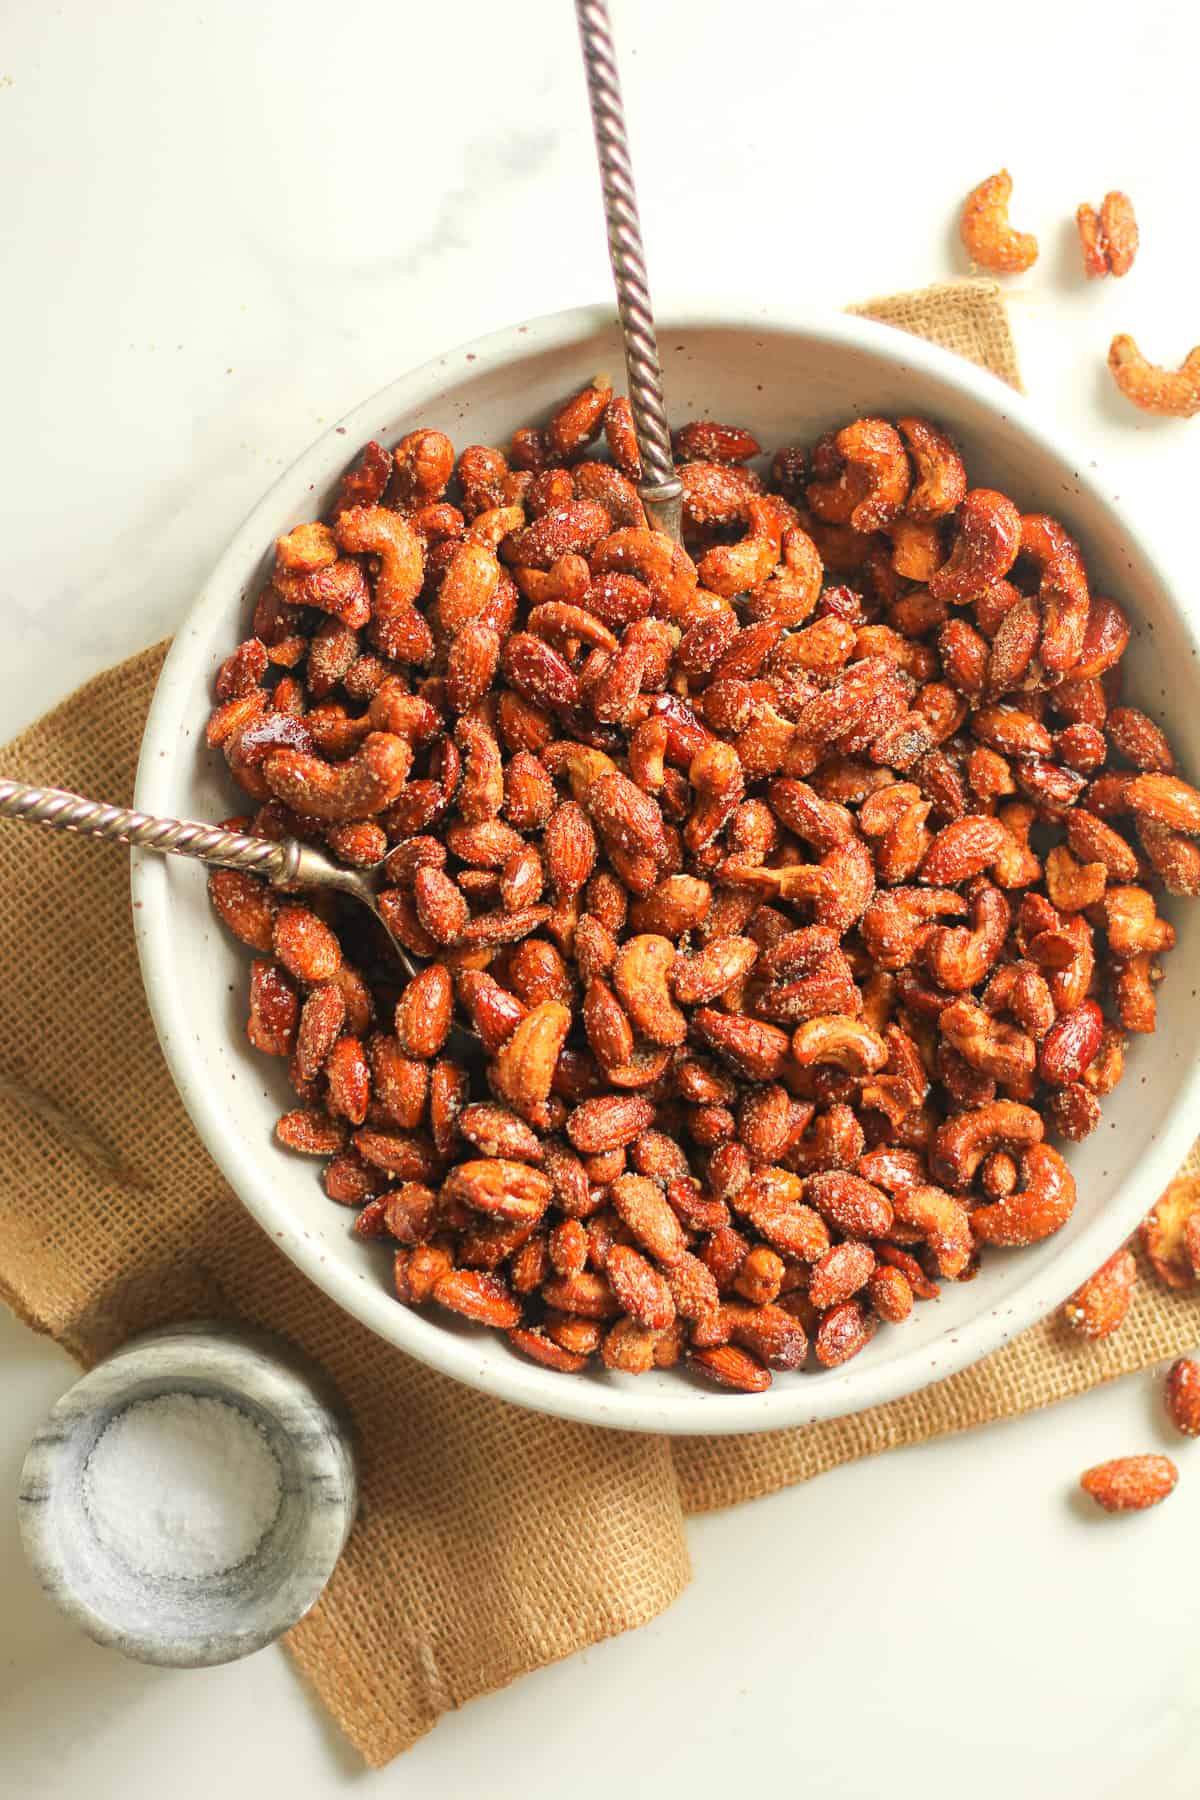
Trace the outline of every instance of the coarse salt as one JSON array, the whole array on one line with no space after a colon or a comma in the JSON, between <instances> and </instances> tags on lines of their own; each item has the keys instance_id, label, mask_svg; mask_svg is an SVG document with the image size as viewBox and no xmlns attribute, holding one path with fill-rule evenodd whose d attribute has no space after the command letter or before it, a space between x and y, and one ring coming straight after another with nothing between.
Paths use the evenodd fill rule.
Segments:
<instances>
[{"instance_id":1,"label":"coarse salt","mask_svg":"<svg viewBox=\"0 0 1200 1800\"><path fill-rule=\"evenodd\" d=\"M235 1406L215 1397L176 1392L134 1404L116 1416L97 1439L84 1469L83 1498L100 1542L130 1567L147 1575L200 1579L229 1569L251 1557L278 1514L281 1489L279 1464L260 1425Z\"/></svg>"}]
</instances>

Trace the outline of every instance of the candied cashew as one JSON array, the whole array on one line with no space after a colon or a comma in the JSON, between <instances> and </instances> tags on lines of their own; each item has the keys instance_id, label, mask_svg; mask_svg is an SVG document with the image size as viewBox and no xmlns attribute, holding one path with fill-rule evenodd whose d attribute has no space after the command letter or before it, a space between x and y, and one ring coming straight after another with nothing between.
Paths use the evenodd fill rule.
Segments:
<instances>
[{"instance_id":1,"label":"candied cashew","mask_svg":"<svg viewBox=\"0 0 1200 1800\"><path fill-rule=\"evenodd\" d=\"M967 197L960 217L960 236L973 262L994 272L1021 273L1032 267L1038 256L1038 240L1031 234L1015 231L1009 222L1008 207L1012 189L1012 178L1005 168L979 184Z\"/></svg>"},{"instance_id":2,"label":"candied cashew","mask_svg":"<svg viewBox=\"0 0 1200 1800\"><path fill-rule=\"evenodd\" d=\"M1017 1083L1032 1073L1037 1058L1033 1039L1015 1026L1007 1025L970 1001L960 998L942 1011L937 1022L944 1039L975 1069L1003 1083Z\"/></svg>"},{"instance_id":3,"label":"candied cashew","mask_svg":"<svg viewBox=\"0 0 1200 1800\"><path fill-rule=\"evenodd\" d=\"M1039 591L1042 619L1039 653L1044 670L1058 677L1075 667L1082 654L1090 610L1090 593L1085 567L1077 544L1057 521L1045 514L1025 514L1021 520L1021 554L1033 561L1041 576Z\"/></svg>"},{"instance_id":4,"label":"candied cashew","mask_svg":"<svg viewBox=\"0 0 1200 1800\"><path fill-rule=\"evenodd\" d=\"M947 561L929 578L928 587L933 598L960 605L978 599L994 584L1006 576L1016 560L1021 546L1021 516L1010 498L993 490L978 488L967 493L956 514L957 534Z\"/></svg>"},{"instance_id":5,"label":"candied cashew","mask_svg":"<svg viewBox=\"0 0 1200 1800\"><path fill-rule=\"evenodd\" d=\"M823 1064L836 1066L852 1074L862 1076L877 1073L887 1061L887 1047L880 1036L863 1020L842 1014L830 1014L809 1019L796 1030L792 1042L792 1054L801 1067Z\"/></svg>"},{"instance_id":6,"label":"candied cashew","mask_svg":"<svg viewBox=\"0 0 1200 1800\"><path fill-rule=\"evenodd\" d=\"M1045 880L1047 892L1054 906L1065 912L1081 911L1103 899L1109 874L1103 862L1098 862L1078 863L1065 845L1055 845L1047 853L1045 861Z\"/></svg>"},{"instance_id":7,"label":"candied cashew","mask_svg":"<svg viewBox=\"0 0 1200 1800\"><path fill-rule=\"evenodd\" d=\"M681 545L673 544L669 538L648 529L621 528L606 535L593 550L591 564L593 577L622 574L633 577L647 588L657 609L667 618L683 621L698 587L697 567Z\"/></svg>"},{"instance_id":8,"label":"candied cashew","mask_svg":"<svg viewBox=\"0 0 1200 1800\"><path fill-rule=\"evenodd\" d=\"M1170 1184L1142 1223L1140 1233L1142 1245L1157 1277L1169 1288L1180 1290L1192 1286L1200 1272L1192 1252L1196 1240L1196 1228L1200 1221L1200 1184L1195 1176L1181 1176Z\"/></svg>"},{"instance_id":9,"label":"candied cashew","mask_svg":"<svg viewBox=\"0 0 1200 1800\"><path fill-rule=\"evenodd\" d=\"M352 507L339 515L334 528L338 543L344 551L377 556L381 565L376 583L373 612L376 620L389 621L407 612L420 594L424 577L424 553L421 539L405 518L385 507Z\"/></svg>"},{"instance_id":10,"label":"candied cashew","mask_svg":"<svg viewBox=\"0 0 1200 1800\"><path fill-rule=\"evenodd\" d=\"M299 813L334 823L370 818L395 802L405 783L412 760L411 746L403 739L387 732L371 732L355 755L340 763L328 763L313 755L287 748L273 751L263 763L263 775L272 792Z\"/></svg>"},{"instance_id":11,"label":"candied cashew","mask_svg":"<svg viewBox=\"0 0 1200 1800\"><path fill-rule=\"evenodd\" d=\"M1127 334L1119 334L1113 338L1108 355L1108 364L1119 389L1134 404L1143 410L1164 416L1191 417L1200 411L1200 345L1190 351L1179 369L1173 371L1147 362L1133 338Z\"/></svg>"},{"instance_id":12,"label":"candied cashew","mask_svg":"<svg viewBox=\"0 0 1200 1800\"><path fill-rule=\"evenodd\" d=\"M858 814L859 829L869 838L878 840L875 852L876 873L879 880L890 886L912 879L931 841L925 824L932 806L914 783L896 783L866 797Z\"/></svg>"},{"instance_id":13,"label":"candied cashew","mask_svg":"<svg viewBox=\"0 0 1200 1800\"><path fill-rule=\"evenodd\" d=\"M897 420L898 428L907 445L916 469L917 479L909 493L905 508L908 519L926 524L952 513L962 501L966 492L966 479L963 464L949 436L929 421L911 416Z\"/></svg>"},{"instance_id":14,"label":"candied cashew","mask_svg":"<svg viewBox=\"0 0 1200 1800\"><path fill-rule=\"evenodd\" d=\"M1007 1100L998 1100L975 1111L959 1113L946 1121L935 1134L930 1155L931 1174L951 1188L963 1190L969 1187L982 1161L994 1150L1004 1149L1018 1154L1040 1143L1044 1135L1043 1120L1031 1107Z\"/></svg>"},{"instance_id":15,"label":"candied cashew","mask_svg":"<svg viewBox=\"0 0 1200 1800\"><path fill-rule=\"evenodd\" d=\"M342 512L356 506L374 506L382 499L393 469L392 455L373 439L364 448L358 460L341 478L335 499L328 515L335 521Z\"/></svg>"},{"instance_id":16,"label":"candied cashew","mask_svg":"<svg viewBox=\"0 0 1200 1800\"><path fill-rule=\"evenodd\" d=\"M676 947L668 938L654 934L640 934L628 940L620 947L613 968L613 983L628 1015L637 1029L653 1043L674 1046L683 1042L687 1031L687 1020L673 1003L670 990L670 977L676 958Z\"/></svg>"},{"instance_id":17,"label":"candied cashew","mask_svg":"<svg viewBox=\"0 0 1200 1800\"><path fill-rule=\"evenodd\" d=\"M736 544L715 546L702 557L697 567L698 580L703 588L728 600L761 586L773 572L779 560L782 545L783 519L775 503L768 497L751 496L747 507L748 529L745 536Z\"/></svg>"},{"instance_id":18,"label":"candied cashew","mask_svg":"<svg viewBox=\"0 0 1200 1800\"><path fill-rule=\"evenodd\" d=\"M975 1208L970 1215L971 1230L979 1241L1003 1246L1023 1247L1040 1241L1060 1230L1070 1216L1076 1202L1076 1186L1069 1169L1059 1153L1044 1143L1034 1143L1022 1153L1019 1160L1019 1183L1013 1193L994 1203Z\"/></svg>"},{"instance_id":19,"label":"candied cashew","mask_svg":"<svg viewBox=\"0 0 1200 1800\"><path fill-rule=\"evenodd\" d=\"M971 901L971 927L936 926L925 945L926 958L935 980L944 988L956 993L975 987L983 980L1000 955L1008 929L1011 914L1009 905L1000 889L984 884L977 889Z\"/></svg>"},{"instance_id":20,"label":"candied cashew","mask_svg":"<svg viewBox=\"0 0 1200 1800\"><path fill-rule=\"evenodd\" d=\"M750 592L746 605L747 617L753 620L772 620L787 628L798 626L812 614L820 598L823 570L820 554L812 538L800 526L788 526L782 534L780 567L760 585Z\"/></svg>"},{"instance_id":21,"label":"candied cashew","mask_svg":"<svg viewBox=\"0 0 1200 1800\"><path fill-rule=\"evenodd\" d=\"M943 561L941 537L935 523L921 523L908 518L902 518L885 528L892 547L891 561L894 572L906 580L925 583Z\"/></svg>"},{"instance_id":22,"label":"candied cashew","mask_svg":"<svg viewBox=\"0 0 1200 1800\"><path fill-rule=\"evenodd\" d=\"M570 1010L558 1001L549 1000L533 1008L516 1026L497 1053L493 1065L493 1085L497 1095L511 1106L525 1119L536 1126L542 1121L544 1105L549 1095L559 1054L566 1039L571 1022Z\"/></svg>"},{"instance_id":23,"label":"candied cashew","mask_svg":"<svg viewBox=\"0 0 1200 1800\"><path fill-rule=\"evenodd\" d=\"M406 509L421 508L441 499L452 475L455 461L453 445L441 430L419 429L401 438L393 453L393 491L396 502Z\"/></svg>"},{"instance_id":24,"label":"candied cashew","mask_svg":"<svg viewBox=\"0 0 1200 1800\"><path fill-rule=\"evenodd\" d=\"M969 1215L965 1206L952 1195L935 1186L918 1184L894 1194L893 1202L897 1222L918 1231L927 1241L935 1257L938 1273L947 1279L958 1279L968 1267L974 1247Z\"/></svg>"},{"instance_id":25,"label":"candied cashew","mask_svg":"<svg viewBox=\"0 0 1200 1800\"><path fill-rule=\"evenodd\" d=\"M864 417L837 432L832 445L844 466L835 480L810 482L806 499L819 518L833 524L847 524L855 531L866 534L891 524L900 514L909 495L911 479L908 457L898 431L883 418Z\"/></svg>"},{"instance_id":26,"label":"candied cashew","mask_svg":"<svg viewBox=\"0 0 1200 1800\"><path fill-rule=\"evenodd\" d=\"M742 797L744 786L744 774L741 762L731 745L715 740L697 752L689 765L688 776L697 799L684 828L684 843L694 852L703 849L722 831Z\"/></svg>"},{"instance_id":27,"label":"candied cashew","mask_svg":"<svg viewBox=\"0 0 1200 1800\"><path fill-rule=\"evenodd\" d=\"M968 909L963 897L952 890L895 887L884 893L877 893L868 906L862 918L862 933L869 952L877 966L884 970L900 970L910 966L935 928L935 920L942 915L960 915Z\"/></svg>"}]
</instances>

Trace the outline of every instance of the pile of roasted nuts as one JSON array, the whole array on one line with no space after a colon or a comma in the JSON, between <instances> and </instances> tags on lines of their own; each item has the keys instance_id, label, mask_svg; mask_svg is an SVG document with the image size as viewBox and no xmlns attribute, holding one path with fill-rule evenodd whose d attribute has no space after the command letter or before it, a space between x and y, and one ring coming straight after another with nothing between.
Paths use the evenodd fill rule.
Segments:
<instances>
[{"instance_id":1,"label":"pile of roasted nuts","mask_svg":"<svg viewBox=\"0 0 1200 1800\"><path fill-rule=\"evenodd\" d=\"M737 1391L762 1391L775 1371L841 1364L945 1281L971 1278L982 1246L1029 1246L1061 1228L1076 1201L1073 1176L1049 1137L1083 1139L1122 1072L1127 1034L1153 1031L1159 959L1174 941L1156 895L1200 891L1200 794L1180 779L1161 729L1120 695L1129 623L1116 601L1092 593L1080 549L1059 522L969 483L956 448L934 422L865 417L765 463L747 430L696 420L674 438L685 494L683 548L646 528L629 404L598 379L501 452L417 430L389 452L372 442L344 478L325 519L284 535L248 637L221 668L208 737L254 805L250 830L320 842L352 866L387 860L389 924L426 968L405 986L362 924L325 897L279 897L242 873L215 873L211 893L220 917L252 951L250 1043L286 1060L299 1105L278 1122L281 1143L323 1157L329 1198L357 1208L361 1236L393 1240L397 1296L491 1325L547 1368L642 1371L679 1361ZM447 1052L454 1009L483 1040L476 1066Z\"/></svg>"}]
</instances>

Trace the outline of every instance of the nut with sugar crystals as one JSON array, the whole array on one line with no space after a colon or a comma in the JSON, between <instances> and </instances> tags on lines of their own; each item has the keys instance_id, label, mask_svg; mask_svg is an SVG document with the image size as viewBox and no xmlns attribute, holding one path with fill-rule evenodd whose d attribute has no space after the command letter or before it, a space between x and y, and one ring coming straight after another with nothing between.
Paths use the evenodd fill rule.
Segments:
<instances>
[{"instance_id":1,"label":"nut with sugar crystals","mask_svg":"<svg viewBox=\"0 0 1200 1800\"><path fill-rule=\"evenodd\" d=\"M1038 258L1038 240L1031 234L1016 231L1009 222L1008 209L1013 183L1008 170L1002 169L979 184L966 198L960 220L960 235L972 260L993 272L1018 273L1028 270Z\"/></svg>"}]
</instances>

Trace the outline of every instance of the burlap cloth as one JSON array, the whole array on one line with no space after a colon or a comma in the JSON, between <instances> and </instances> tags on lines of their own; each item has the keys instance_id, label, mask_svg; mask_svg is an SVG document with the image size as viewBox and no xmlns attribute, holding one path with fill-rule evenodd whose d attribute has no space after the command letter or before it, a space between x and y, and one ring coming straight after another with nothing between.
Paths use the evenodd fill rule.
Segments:
<instances>
[{"instance_id":1,"label":"burlap cloth","mask_svg":"<svg viewBox=\"0 0 1200 1800\"><path fill-rule=\"evenodd\" d=\"M128 867L122 854L24 827L0 828L0 1130L6 1153L0 1185L0 1292L19 1316L90 1365L134 1332L171 1319L220 1314L259 1322L297 1339L331 1372L353 1412L365 1451L362 1516L321 1604L290 1635L288 1648L367 1763L380 1766L431 1728L443 1712L539 1666L653 1618L689 1580L684 1516L751 1498L857 1457L1037 1407L1177 1352L1200 1340L1200 1302L1142 1283L1129 1324L1106 1344L1069 1342L1051 1319L983 1362L904 1400L835 1422L768 1436L673 1442L591 1429L529 1414L466 1389L406 1358L341 1313L278 1252L226 1187L192 1131L159 1053L141 989L129 925ZM0 753L2 773L127 803L145 714L164 651L160 645L99 676ZM948 346L1016 384L1013 345L994 284L964 281L854 309Z\"/></svg>"}]
</instances>

